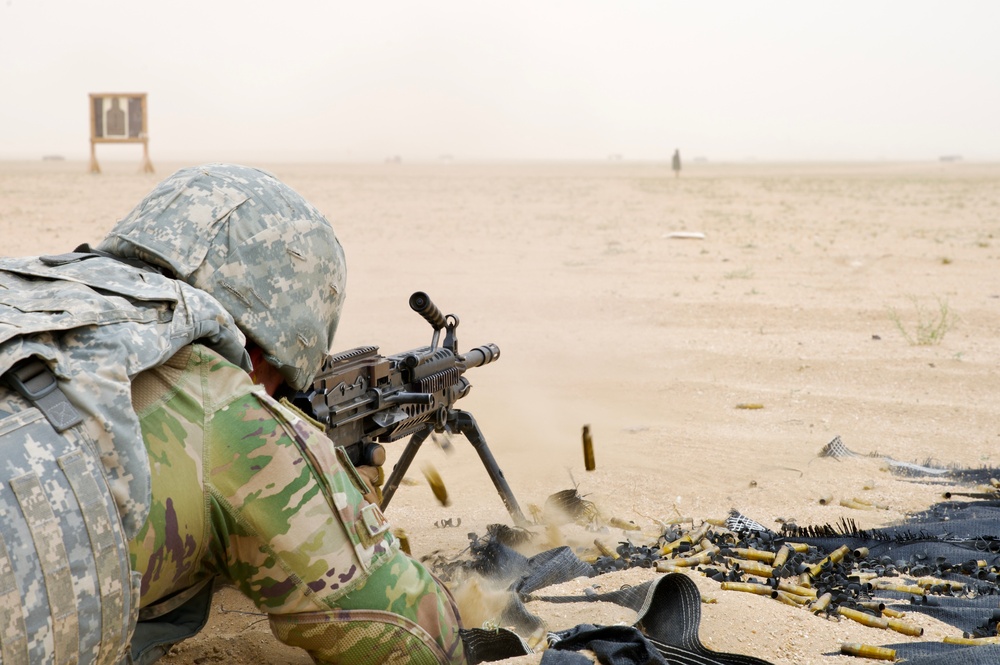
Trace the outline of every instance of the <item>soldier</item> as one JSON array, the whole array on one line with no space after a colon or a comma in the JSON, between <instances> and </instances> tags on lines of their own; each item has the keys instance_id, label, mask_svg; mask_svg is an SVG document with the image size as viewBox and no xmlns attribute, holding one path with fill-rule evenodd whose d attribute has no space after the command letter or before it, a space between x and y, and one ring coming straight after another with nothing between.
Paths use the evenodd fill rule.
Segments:
<instances>
[{"instance_id":1,"label":"soldier","mask_svg":"<svg viewBox=\"0 0 1000 665\"><path fill-rule=\"evenodd\" d=\"M681 159L679 149L675 149L675 151L672 157L672 169L675 175L675 178L680 176L681 168Z\"/></svg>"},{"instance_id":2,"label":"soldier","mask_svg":"<svg viewBox=\"0 0 1000 665\"><path fill-rule=\"evenodd\" d=\"M93 249L86 245L63 255L0 260L0 526L0 663L150 663L205 624L214 580L233 583L269 616L272 630L282 642L306 649L317 663L464 663L458 612L448 591L421 565L402 553L377 505L368 501L378 469L356 469L311 420L277 395L307 388L332 343L344 295L345 257L328 221L297 193L263 171L232 165L211 165L179 171L160 184Z\"/></svg>"}]
</instances>

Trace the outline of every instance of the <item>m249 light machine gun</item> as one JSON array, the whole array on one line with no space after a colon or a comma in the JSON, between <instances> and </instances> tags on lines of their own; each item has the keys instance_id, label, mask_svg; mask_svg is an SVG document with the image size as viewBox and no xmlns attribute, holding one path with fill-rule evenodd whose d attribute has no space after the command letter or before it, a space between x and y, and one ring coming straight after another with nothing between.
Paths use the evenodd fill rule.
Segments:
<instances>
[{"instance_id":1,"label":"m249 light machine gun","mask_svg":"<svg viewBox=\"0 0 1000 665\"><path fill-rule=\"evenodd\" d=\"M380 507L385 510L422 443L433 432L454 432L463 434L474 447L516 525L529 525L493 456L475 419L470 413L454 408L455 403L470 392L471 384L464 375L466 370L498 360L500 352L496 344L489 343L459 355L455 331L460 321L454 314L443 315L424 292L416 292L409 299L409 306L431 324L433 331L431 344L390 356L379 355L377 346L363 346L329 356L314 380L312 389L305 397L314 416L325 425L327 435L335 446L343 447L355 465L382 464L385 452L380 444L411 436L408 443L384 485ZM440 332L446 332L439 346Z\"/></svg>"}]
</instances>

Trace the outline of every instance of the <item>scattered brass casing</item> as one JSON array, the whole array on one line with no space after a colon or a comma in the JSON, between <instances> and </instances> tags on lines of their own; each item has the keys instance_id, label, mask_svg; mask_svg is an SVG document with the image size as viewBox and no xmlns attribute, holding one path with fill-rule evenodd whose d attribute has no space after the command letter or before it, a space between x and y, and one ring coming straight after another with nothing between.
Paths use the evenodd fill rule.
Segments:
<instances>
[{"instance_id":1,"label":"scattered brass casing","mask_svg":"<svg viewBox=\"0 0 1000 665\"><path fill-rule=\"evenodd\" d=\"M740 566L741 569L747 574L770 578L774 573L773 567L759 562L750 560L734 559L730 558L729 561Z\"/></svg>"},{"instance_id":2,"label":"scattered brass casing","mask_svg":"<svg viewBox=\"0 0 1000 665\"><path fill-rule=\"evenodd\" d=\"M778 583L777 589L783 591L811 599L817 599L817 593L815 589L804 587L800 585L796 585L784 580L783 580Z\"/></svg>"},{"instance_id":3,"label":"scattered brass casing","mask_svg":"<svg viewBox=\"0 0 1000 665\"><path fill-rule=\"evenodd\" d=\"M811 600L811 598L802 596L785 591L777 590L771 595L783 603L795 606L802 606L808 604Z\"/></svg>"},{"instance_id":4,"label":"scattered brass casing","mask_svg":"<svg viewBox=\"0 0 1000 665\"><path fill-rule=\"evenodd\" d=\"M828 563L834 564L840 561L850 550L845 544L832 552L826 557L816 564L811 567L808 572L811 577L818 575L822 570L824 566Z\"/></svg>"},{"instance_id":5,"label":"scattered brass casing","mask_svg":"<svg viewBox=\"0 0 1000 665\"><path fill-rule=\"evenodd\" d=\"M860 510L873 510L876 508L868 503L863 503L859 502L855 499L841 499L839 502L840 505L844 507Z\"/></svg>"},{"instance_id":6,"label":"scattered brass casing","mask_svg":"<svg viewBox=\"0 0 1000 665\"><path fill-rule=\"evenodd\" d=\"M977 638L971 638L947 636L942 639L942 642L951 644L974 645L1000 644L1000 636L996 636Z\"/></svg>"},{"instance_id":7,"label":"scattered brass casing","mask_svg":"<svg viewBox=\"0 0 1000 665\"><path fill-rule=\"evenodd\" d=\"M770 564L774 561L776 554L771 552L749 548L733 548L732 550L738 557L749 560L758 561Z\"/></svg>"},{"instance_id":8,"label":"scattered brass casing","mask_svg":"<svg viewBox=\"0 0 1000 665\"><path fill-rule=\"evenodd\" d=\"M758 595L771 596L774 591L770 586L759 584L739 582L727 582L721 582L721 589L739 591Z\"/></svg>"},{"instance_id":9,"label":"scattered brass casing","mask_svg":"<svg viewBox=\"0 0 1000 665\"><path fill-rule=\"evenodd\" d=\"M897 618L888 618L887 620L888 628L896 632L910 636L918 637L923 635L924 629L921 627Z\"/></svg>"},{"instance_id":10,"label":"scattered brass casing","mask_svg":"<svg viewBox=\"0 0 1000 665\"><path fill-rule=\"evenodd\" d=\"M879 660L896 661L896 654L895 650L883 647L876 646L858 643L843 643L841 646L841 654Z\"/></svg>"},{"instance_id":11,"label":"scattered brass casing","mask_svg":"<svg viewBox=\"0 0 1000 665\"><path fill-rule=\"evenodd\" d=\"M771 595L773 598L784 604L795 607L801 606L804 602L808 602L808 599L804 599L803 603L798 602L798 597L786 592L778 591L773 591Z\"/></svg>"},{"instance_id":12,"label":"scattered brass casing","mask_svg":"<svg viewBox=\"0 0 1000 665\"><path fill-rule=\"evenodd\" d=\"M810 609L815 613L821 612L827 608L832 600L832 593L828 592L818 598L810 605Z\"/></svg>"},{"instance_id":13,"label":"scattered brass casing","mask_svg":"<svg viewBox=\"0 0 1000 665\"><path fill-rule=\"evenodd\" d=\"M873 581L874 588L878 590L895 591L903 593L908 593L916 595L925 595L926 591L924 588L917 585L908 585L894 584L890 582L878 580Z\"/></svg>"},{"instance_id":14,"label":"scattered brass casing","mask_svg":"<svg viewBox=\"0 0 1000 665\"><path fill-rule=\"evenodd\" d=\"M864 612L843 607L838 607L837 612L839 615L867 626L885 629L888 628L888 619L871 615Z\"/></svg>"},{"instance_id":15,"label":"scattered brass casing","mask_svg":"<svg viewBox=\"0 0 1000 665\"><path fill-rule=\"evenodd\" d=\"M616 559L620 558L619 555L599 539L594 539L594 545L603 556L610 557Z\"/></svg>"},{"instance_id":16,"label":"scattered brass casing","mask_svg":"<svg viewBox=\"0 0 1000 665\"><path fill-rule=\"evenodd\" d=\"M786 561L791 552L791 548L784 544L776 553L771 565L776 568L782 567Z\"/></svg>"}]
</instances>

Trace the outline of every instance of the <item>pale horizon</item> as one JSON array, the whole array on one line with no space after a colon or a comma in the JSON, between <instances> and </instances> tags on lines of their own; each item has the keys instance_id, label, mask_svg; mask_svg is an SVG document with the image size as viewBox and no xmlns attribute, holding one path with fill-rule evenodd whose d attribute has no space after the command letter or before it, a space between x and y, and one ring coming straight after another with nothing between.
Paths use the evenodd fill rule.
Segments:
<instances>
[{"instance_id":1,"label":"pale horizon","mask_svg":"<svg viewBox=\"0 0 1000 665\"><path fill-rule=\"evenodd\" d=\"M77 161L89 158L88 94L93 93L147 93L150 155L154 163L220 161L371 163L399 156L404 163L459 162L605 161L615 155L628 162L667 162L677 148L688 166L698 157L710 162L924 162L954 156L968 162L1000 161L1000 84L1000 46L992 35L1000 6L984 2L843 3L824 5L778 2L758 6L732 2L702 5L668 2L545 2L463 3L452 0L416 5L397 0L366 4L291 0L285 3L183 0L143 4L141 16L124 0L97 0L93 2L4 0L0 7L0 84L8 103L0 106L0 160L36 160L50 154ZM135 161L142 155L138 146L99 145L100 162Z\"/></svg>"}]
</instances>

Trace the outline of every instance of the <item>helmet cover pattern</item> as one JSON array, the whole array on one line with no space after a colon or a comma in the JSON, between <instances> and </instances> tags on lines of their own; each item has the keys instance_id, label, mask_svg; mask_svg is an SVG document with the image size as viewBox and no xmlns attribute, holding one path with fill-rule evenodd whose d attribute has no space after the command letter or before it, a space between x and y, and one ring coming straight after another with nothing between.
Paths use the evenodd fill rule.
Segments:
<instances>
[{"instance_id":1,"label":"helmet cover pattern","mask_svg":"<svg viewBox=\"0 0 1000 665\"><path fill-rule=\"evenodd\" d=\"M175 277L212 295L230 312L245 335L263 349L268 362L277 367L291 387L306 390L332 344L345 294L346 268L344 253L328 220L299 194L265 171L239 165L213 164L179 170L155 187L151 193L109 232L98 248L124 258L135 258L172 271Z\"/></svg>"}]
</instances>

